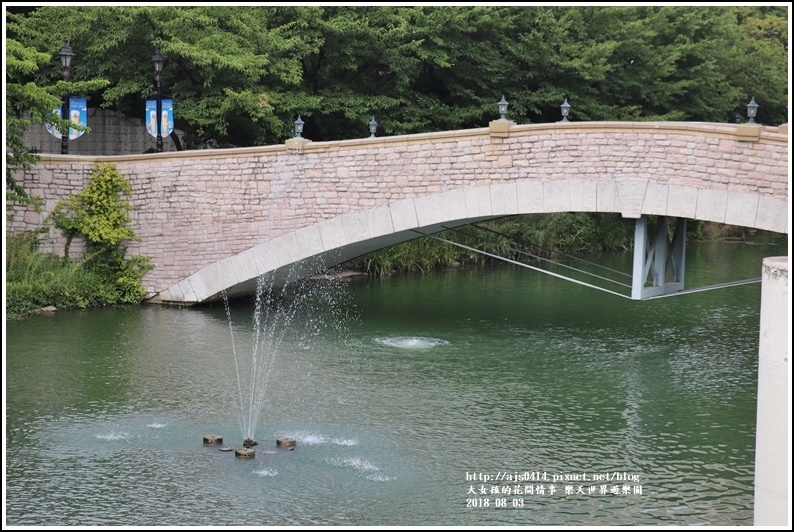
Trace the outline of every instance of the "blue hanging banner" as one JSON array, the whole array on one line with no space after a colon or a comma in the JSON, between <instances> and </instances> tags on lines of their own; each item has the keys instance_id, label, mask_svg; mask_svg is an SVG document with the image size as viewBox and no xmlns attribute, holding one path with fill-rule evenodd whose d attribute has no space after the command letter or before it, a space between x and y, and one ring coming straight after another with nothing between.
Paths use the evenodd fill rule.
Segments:
<instances>
[{"instance_id":1,"label":"blue hanging banner","mask_svg":"<svg viewBox=\"0 0 794 532\"><path fill-rule=\"evenodd\" d=\"M174 129L173 106L173 100L169 98L162 98L161 128L161 136L164 137L170 136ZM146 128L148 133L155 138L157 137L157 100L146 100Z\"/></svg>"},{"instance_id":2,"label":"blue hanging banner","mask_svg":"<svg viewBox=\"0 0 794 532\"><path fill-rule=\"evenodd\" d=\"M156 138L157 134L156 129L157 100L146 100L146 110L145 119L147 132L151 135Z\"/></svg>"},{"instance_id":3,"label":"blue hanging banner","mask_svg":"<svg viewBox=\"0 0 794 532\"><path fill-rule=\"evenodd\" d=\"M87 126L87 99L79 97L69 97L68 116L72 123L83 126ZM60 130L47 123L46 127L47 131L56 138L61 139L62 137ZM85 131L78 131L70 127L69 130L69 140L79 138ZM62 108L54 108L53 113L57 118L61 119Z\"/></svg>"},{"instance_id":4,"label":"blue hanging banner","mask_svg":"<svg viewBox=\"0 0 794 532\"><path fill-rule=\"evenodd\" d=\"M85 98L75 97L70 97L69 102L69 108L70 112L69 116L72 123L83 126L87 126L87 101ZM70 127L69 132L69 139L72 140L82 136L85 131L79 131Z\"/></svg>"},{"instance_id":5,"label":"blue hanging banner","mask_svg":"<svg viewBox=\"0 0 794 532\"><path fill-rule=\"evenodd\" d=\"M162 126L163 136L170 136L174 129L173 103L172 99L162 99Z\"/></svg>"}]
</instances>

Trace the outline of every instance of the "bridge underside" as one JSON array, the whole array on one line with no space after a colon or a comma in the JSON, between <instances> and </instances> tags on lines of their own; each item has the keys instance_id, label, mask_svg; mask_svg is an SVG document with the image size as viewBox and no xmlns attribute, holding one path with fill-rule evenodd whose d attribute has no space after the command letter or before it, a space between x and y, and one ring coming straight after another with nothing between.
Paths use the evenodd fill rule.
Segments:
<instances>
[{"instance_id":1,"label":"bridge underside","mask_svg":"<svg viewBox=\"0 0 794 532\"><path fill-rule=\"evenodd\" d=\"M294 282L322 272L341 264L373 252L423 237L424 235L437 233L479 222L502 218L502 216L489 216L446 222L442 224L435 224L381 236L345 245L330 251L320 253L277 268L264 274L268 285L281 285ZM256 293L259 275L230 286L224 289L226 296L231 299L249 296ZM201 302L208 302L219 301L223 296L219 291Z\"/></svg>"},{"instance_id":2,"label":"bridge underside","mask_svg":"<svg viewBox=\"0 0 794 532\"><path fill-rule=\"evenodd\" d=\"M629 278L628 284L606 277L576 269L572 266L562 266L584 274L619 284L626 288L623 292L585 281L580 277L556 273L529 263L492 254L436 235L464 228L477 227L477 223L498 219L504 216L494 216L463 219L410 229L357 242L301 259L225 287L201 301L172 301L165 298L155 302L185 304L207 303L220 300L224 295L230 299L246 297L256 293L261 277L267 286L282 286L326 271L334 267L367 254L419 238L430 237L480 253L586 286L635 300L647 299L760 281L760 279L751 279L685 290L684 279L686 248L686 219L670 219L660 216L651 225L646 214L635 221L634 263L631 273L622 273ZM541 261L554 262L519 250L519 253ZM197 277L191 282L200 282Z\"/></svg>"},{"instance_id":3,"label":"bridge underside","mask_svg":"<svg viewBox=\"0 0 794 532\"><path fill-rule=\"evenodd\" d=\"M683 228L671 242L663 229L650 236L643 220L649 215L662 219L693 219L788 233L788 202L757 194L657 183L644 179L590 181L569 179L545 182L527 180L504 184L460 188L422 197L404 199L365 211L348 214L295 230L209 265L167 289L156 292L150 301L156 303L187 305L220 300L224 295L233 298L255 294L259 277L266 276L269 283L282 284L296 281L372 252L421 237L476 223L515 215L561 212L592 212L619 213L625 218L638 220L632 288L628 297L638 299L661 296L682 290L684 258Z\"/></svg>"}]
</instances>

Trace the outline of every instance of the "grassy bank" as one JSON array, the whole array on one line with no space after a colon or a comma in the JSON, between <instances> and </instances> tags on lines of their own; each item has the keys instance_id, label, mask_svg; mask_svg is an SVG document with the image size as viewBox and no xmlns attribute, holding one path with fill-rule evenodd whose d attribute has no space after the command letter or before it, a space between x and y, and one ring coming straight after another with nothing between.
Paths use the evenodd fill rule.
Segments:
<instances>
[{"instance_id":1,"label":"grassy bank","mask_svg":"<svg viewBox=\"0 0 794 532\"><path fill-rule=\"evenodd\" d=\"M140 272L133 271L133 277L124 269L133 266L126 261L121 262L100 252L74 261L39 251L34 232L12 235L7 235L5 252L6 268L6 319L11 320L25 318L44 306L54 306L60 309L70 309L98 307L116 304L140 303L144 296L136 279Z\"/></svg>"}]
</instances>

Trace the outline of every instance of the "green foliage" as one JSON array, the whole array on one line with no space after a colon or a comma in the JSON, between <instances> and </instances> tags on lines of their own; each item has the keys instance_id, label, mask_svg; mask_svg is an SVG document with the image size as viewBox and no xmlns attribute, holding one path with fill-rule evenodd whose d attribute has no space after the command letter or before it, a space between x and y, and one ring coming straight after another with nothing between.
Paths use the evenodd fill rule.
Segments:
<instances>
[{"instance_id":1,"label":"green foliage","mask_svg":"<svg viewBox=\"0 0 794 532\"><path fill-rule=\"evenodd\" d=\"M61 309L89 308L117 304L139 304L146 294L141 284L142 277L152 268L146 257L133 257L125 260L126 249L122 247L97 251L78 261L72 261L39 250L36 233L26 232L7 236L6 247L6 319L20 319L28 316L40 308L51 305Z\"/></svg>"},{"instance_id":2,"label":"green foliage","mask_svg":"<svg viewBox=\"0 0 794 532\"><path fill-rule=\"evenodd\" d=\"M126 259L126 247L109 247L97 251L93 254L88 256L84 262L84 268L106 281L102 286L98 287L98 294L102 301L117 303L132 304L140 303L147 294L141 283L143 276L153 268L147 257L133 257Z\"/></svg>"},{"instance_id":3,"label":"green foliage","mask_svg":"<svg viewBox=\"0 0 794 532\"><path fill-rule=\"evenodd\" d=\"M569 254L616 253L633 251L635 222L615 213L595 213L574 212L515 216L477 224L475 228L466 228L442 233L437 236L481 251L509 259L526 261L529 254L544 258L555 257L558 253ZM372 275L381 276L399 272L423 272L436 268L462 264L479 264L494 260L488 256L431 238L426 237L383 249L347 263L344 268L363 270ZM693 220L687 222L687 240L746 240L764 232L741 227ZM649 222L654 223L655 216Z\"/></svg>"},{"instance_id":4,"label":"green foliage","mask_svg":"<svg viewBox=\"0 0 794 532\"><path fill-rule=\"evenodd\" d=\"M94 268L86 267L84 262L71 262L52 254L41 252L38 247L35 233L28 232L8 236L6 243L6 319L18 319L26 317L41 307L51 305L61 309L86 308L133 301L125 301L120 297L114 281L108 278Z\"/></svg>"},{"instance_id":5,"label":"green foliage","mask_svg":"<svg viewBox=\"0 0 794 532\"><path fill-rule=\"evenodd\" d=\"M759 235L775 234L744 227L697 220L688 220L687 227L687 239L690 241L710 241L721 240L746 241Z\"/></svg>"},{"instance_id":6,"label":"green foliage","mask_svg":"<svg viewBox=\"0 0 794 532\"><path fill-rule=\"evenodd\" d=\"M398 271L425 272L435 268L468 264L475 264L483 261L483 255L478 254L447 243L428 238L421 238L381 250L367 255L359 260L349 263L348 267L360 269L374 275L379 276L387 275Z\"/></svg>"},{"instance_id":7,"label":"green foliage","mask_svg":"<svg viewBox=\"0 0 794 532\"><path fill-rule=\"evenodd\" d=\"M5 41L6 99L6 200L15 203L25 204L38 203L18 183L14 175L29 168L38 161L38 156L30 152L22 139L32 123L49 124L65 130L69 125L79 130L89 131L89 128L72 124L68 118L61 119L53 114L53 109L60 107L66 94L82 93L99 90L110 83L106 80L95 80L79 82L52 81L48 82L40 79L40 69L52 60L49 54L38 51L34 44L24 44L19 40L7 37ZM7 31L13 33L19 27L14 23L15 17L7 14Z\"/></svg>"},{"instance_id":8,"label":"green foliage","mask_svg":"<svg viewBox=\"0 0 794 532\"><path fill-rule=\"evenodd\" d=\"M95 166L94 171L89 177L86 189L66 200L60 201L48 218L67 238L67 246L64 253L68 259L69 243L74 236L85 235L89 244L89 249L104 251L117 248L124 240L138 240L133 230L125 225L131 221L126 212L132 208L131 203L121 197L131 195L131 185L117 170L113 164L100 163Z\"/></svg>"},{"instance_id":9,"label":"green foliage","mask_svg":"<svg viewBox=\"0 0 794 532\"><path fill-rule=\"evenodd\" d=\"M59 99L33 83L20 83L21 79L34 73L40 64L49 59L46 55L24 46L12 39L7 38L5 42L6 46L5 62L6 72L6 153L6 201L24 204L29 203L33 200L15 178L17 172L27 170L38 160L37 156L31 153L21 138L29 128L31 121L21 118L21 112L25 109L30 109L32 115L40 120L54 107L59 106Z\"/></svg>"},{"instance_id":10,"label":"green foliage","mask_svg":"<svg viewBox=\"0 0 794 532\"><path fill-rule=\"evenodd\" d=\"M633 247L634 227L633 220L625 219L616 214L602 213L556 213L540 215L524 215L478 224L481 229L472 228L442 233L437 236L484 252L512 259L523 259L526 252L543 257L549 257L553 252L573 253L618 252L629 250ZM359 268L371 274L380 276L394 272L417 271L423 272L435 268L459 264L477 264L491 260L485 255L431 238L421 238L375 252L345 265L350 268Z\"/></svg>"},{"instance_id":11,"label":"green foliage","mask_svg":"<svg viewBox=\"0 0 794 532\"><path fill-rule=\"evenodd\" d=\"M9 37L31 49L55 54L68 34L76 55L72 79L108 78L108 88L93 90L91 102L129 116L143 116L145 99L156 94L151 57L157 46L166 59L162 89L174 98L176 126L187 132L187 147L275 144L293 135L293 123L299 113L306 123L303 137L318 141L368 136L367 123L373 114L379 123L379 136L482 127L498 116L496 104L503 94L510 103L508 118L519 123L555 122L560 119L559 105L568 97L572 120L650 120L733 121L753 95L760 105L758 122L774 125L787 122L788 80L788 14L785 6L398 6L386 5L368 6L45 6L23 14L7 15ZM57 60L41 71L21 70L31 82L58 88Z\"/></svg>"}]
</instances>

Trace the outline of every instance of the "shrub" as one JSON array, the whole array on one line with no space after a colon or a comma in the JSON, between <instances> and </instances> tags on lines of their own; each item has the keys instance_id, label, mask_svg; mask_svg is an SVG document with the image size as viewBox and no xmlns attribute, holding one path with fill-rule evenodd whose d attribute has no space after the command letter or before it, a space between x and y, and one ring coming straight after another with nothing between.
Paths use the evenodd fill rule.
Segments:
<instances>
[{"instance_id":1,"label":"shrub","mask_svg":"<svg viewBox=\"0 0 794 532\"><path fill-rule=\"evenodd\" d=\"M47 218L68 237L63 258L38 250L36 233L29 232L7 237L6 258L7 277L6 290L7 318L22 318L41 306L51 305L61 308L83 308L113 304L136 304L142 302L146 294L141 282L145 274L153 268L147 257L126 258L127 248L121 244L126 240L139 240L134 232L126 225L130 220L126 213L133 207L123 197L131 194L131 184L110 164L97 164L84 191L58 203L54 212ZM86 237L87 248L80 260L71 261L68 254L71 241L77 235Z\"/></svg>"}]
</instances>

